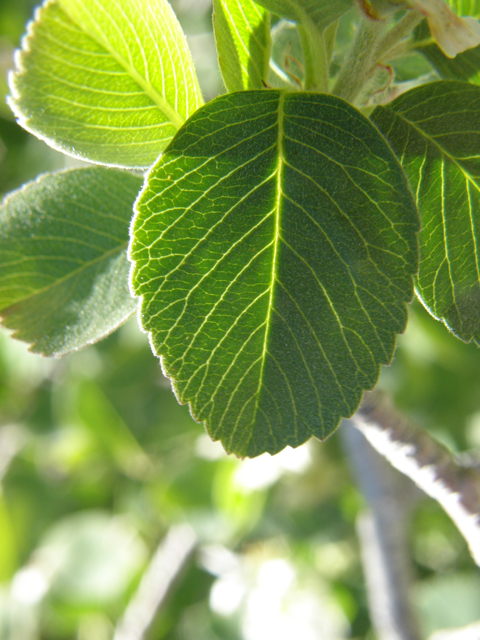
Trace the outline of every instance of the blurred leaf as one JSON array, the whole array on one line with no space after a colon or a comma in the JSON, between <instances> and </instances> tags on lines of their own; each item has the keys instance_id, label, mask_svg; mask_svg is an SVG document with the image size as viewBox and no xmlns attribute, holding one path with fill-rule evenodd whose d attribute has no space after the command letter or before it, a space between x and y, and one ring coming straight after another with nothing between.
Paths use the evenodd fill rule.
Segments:
<instances>
[{"instance_id":1,"label":"blurred leaf","mask_svg":"<svg viewBox=\"0 0 480 640\"><path fill-rule=\"evenodd\" d=\"M136 310L136 304L128 289L129 266L125 252L132 206L142 181L138 176L98 167L47 174L10 195L0 207L0 276L3 286L0 292L0 313L5 327L14 331L14 337L29 343L33 352L51 356L63 355L99 340L123 323Z\"/></svg>"},{"instance_id":2,"label":"blurred leaf","mask_svg":"<svg viewBox=\"0 0 480 640\"><path fill-rule=\"evenodd\" d=\"M412 601L417 605L422 629L422 637L428 637L431 633L442 629L460 627L478 621L480 596L480 579L477 574L472 574L437 576L418 584Z\"/></svg>"},{"instance_id":3,"label":"blurred leaf","mask_svg":"<svg viewBox=\"0 0 480 640\"><path fill-rule=\"evenodd\" d=\"M167 374L172 377L179 402L189 402L195 418L206 421L211 437L221 440L228 451L250 456L278 452L287 445L297 446L313 435L324 439L335 430L341 417L354 412L365 389L375 385L381 364L391 361L396 333L404 329L417 257L417 213L401 167L376 129L359 112L339 98L310 93L288 93L264 90L229 94L208 104L188 121L152 171L138 203L130 255L134 262L133 287L142 300L142 322Z\"/></svg>"},{"instance_id":4,"label":"blurred leaf","mask_svg":"<svg viewBox=\"0 0 480 640\"><path fill-rule=\"evenodd\" d=\"M152 470L151 461L138 443L125 423L99 387L95 382L84 380L79 387L77 395L77 411L82 422L114 461L120 470L129 476L141 478L147 476Z\"/></svg>"},{"instance_id":5,"label":"blurred leaf","mask_svg":"<svg viewBox=\"0 0 480 640\"><path fill-rule=\"evenodd\" d=\"M96 607L104 605L122 596L127 588L146 560L146 548L128 521L118 516L112 517L108 513L84 511L67 517L57 522L45 536L39 548L35 553L35 558L48 576L50 572L53 592L59 599L76 604L90 604Z\"/></svg>"},{"instance_id":6,"label":"blurred leaf","mask_svg":"<svg viewBox=\"0 0 480 640\"><path fill-rule=\"evenodd\" d=\"M12 97L10 103L22 126L61 151L73 156L108 165L128 167L148 167L166 146L178 128L200 105L202 100L192 61L183 33L167 0L140 0L136 3L125 0L105 0L101 5L95 0L60 0L46 3L38 10L16 59L16 71L11 80Z\"/></svg>"},{"instance_id":7,"label":"blurred leaf","mask_svg":"<svg viewBox=\"0 0 480 640\"><path fill-rule=\"evenodd\" d=\"M17 564L18 560L17 553L16 537L11 517L4 496L0 492L0 583L10 580L17 568Z\"/></svg>"},{"instance_id":8,"label":"blurred leaf","mask_svg":"<svg viewBox=\"0 0 480 640\"><path fill-rule=\"evenodd\" d=\"M455 11L459 16L469 16L477 18L480 18L480 0L448 0L449 3Z\"/></svg>"},{"instance_id":9,"label":"blurred leaf","mask_svg":"<svg viewBox=\"0 0 480 640\"><path fill-rule=\"evenodd\" d=\"M458 337L467 342L473 340L480 344L480 261L477 248L480 241L480 164L478 150L480 139L480 87L459 82L443 81L416 88L404 94L385 107L377 107L370 117L384 133L403 164L411 183L422 219L422 230L420 236L421 261L417 284L417 291L423 302L433 315L442 320Z\"/></svg>"},{"instance_id":10,"label":"blurred leaf","mask_svg":"<svg viewBox=\"0 0 480 640\"><path fill-rule=\"evenodd\" d=\"M225 85L229 92L247 89L263 89L268 75L270 52L270 14L251 0L214 0L214 23L219 63Z\"/></svg>"}]
</instances>

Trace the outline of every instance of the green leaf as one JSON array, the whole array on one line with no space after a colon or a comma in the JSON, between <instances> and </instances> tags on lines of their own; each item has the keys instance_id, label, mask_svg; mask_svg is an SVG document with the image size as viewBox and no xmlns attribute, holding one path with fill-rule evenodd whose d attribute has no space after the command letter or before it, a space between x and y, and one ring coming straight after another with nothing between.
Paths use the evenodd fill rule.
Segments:
<instances>
[{"instance_id":1,"label":"green leaf","mask_svg":"<svg viewBox=\"0 0 480 640\"><path fill-rule=\"evenodd\" d=\"M341 417L354 413L365 389L375 385L381 364L391 361L397 333L404 329L407 317L406 304L412 297L417 255L417 213L404 173L384 139L366 118L343 100L329 95L266 90L235 93L220 97L202 108L187 122L150 173L137 205L130 256L133 262L132 289L142 298L141 320L182 404L189 401L194 418L205 422L213 439L221 439L227 451L252 456L301 444L313 434L323 439L333 432Z\"/></svg>"},{"instance_id":2,"label":"green leaf","mask_svg":"<svg viewBox=\"0 0 480 640\"><path fill-rule=\"evenodd\" d=\"M345 13L354 6L353 0L319 0L257 0L259 4L283 18L306 25L309 22L313 24L318 31L323 32L328 26L336 21Z\"/></svg>"},{"instance_id":3,"label":"green leaf","mask_svg":"<svg viewBox=\"0 0 480 640\"><path fill-rule=\"evenodd\" d=\"M10 105L23 126L55 148L75 157L112 166L144 168L150 166L169 142L179 127L200 105L202 100L190 54L183 33L167 0L97 0L49 0L38 10L16 57L16 71L12 76Z\"/></svg>"},{"instance_id":4,"label":"green leaf","mask_svg":"<svg viewBox=\"0 0 480 640\"><path fill-rule=\"evenodd\" d=\"M220 67L225 85L229 92L250 89L261 89L265 87L268 74L271 43L270 34L270 16L268 12L251 0L214 0L214 28Z\"/></svg>"},{"instance_id":5,"label":"green leaf","mask_svg":"<svg viewBox=\"0 0 480 640\"><path fill-rule=\"evenodd\" d=\"M468 16L480 19L480 0L448 0L449 3L453 10L460 16Z\"/></svg>"},{"instance_id":6,"label":"green leaf","mask_svg":"<svg viewBox=\"0 0 480 640\"><path fill-rule=\"evenodd\" d=\"M0 207L0 315L6 328L13 330L13 337L30 343L32 352L48 356L61 356L99 340L121 325L135 310L137 306L128 289L128 261L126 255L129 225L133 203L142 183L140 177L121 171L99 167L93 167L43 175L38 180L11 194Z\"/></svg>"},{"instance_id":7,"label":"green leaf","mask_svg":"<svg viewBox=\"0 0 480 640\"><path fill-rule=\"evenodd\" d=\"M411 183L422 219L420 242L421 263L417 283L418 295L432 315L442 320L458 337L467 342L474 340L480 344L480 262L478 248L480 241L480 87L460 82L442 81L415 88L384 107L377 107L370 117L384 133L403 164Z\"/></svg>"}]
</instances>

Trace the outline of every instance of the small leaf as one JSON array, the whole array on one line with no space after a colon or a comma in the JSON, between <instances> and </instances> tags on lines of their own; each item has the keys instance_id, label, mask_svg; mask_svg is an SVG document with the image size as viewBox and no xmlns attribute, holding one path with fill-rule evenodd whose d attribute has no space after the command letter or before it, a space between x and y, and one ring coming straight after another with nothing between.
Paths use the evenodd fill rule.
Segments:
<instances>
[{"instance_id":1,"label":"small leaf","mask_svg":"<svg viewBox=\"0 0 480 640\"><path fill-rule=\"evenodd\" d=\"M354 6L354 0L312 0L257 0L259 4L283 18L306 25L311 22L319 32L323 32L328 26L336 21L345 13Z\"/></svg>"},{"instance_id":2,"label":"small leaf","mask_svg":"<svg viewBox=\"0 0 480 640\"><path fill-rule=\"evenodd\" d=\"M480 87L461 82L443 81L418 87L401 96L387 106L376 108L371 117L386 137L402 162L413 188L422 220L420 239L421 262L417 283L417 292L424 304L435 317L442 320L458 337L467 342L473 340L480 344L480 258L478 250L480 236Z\"/></svg>"},{"instance_id":3,"label":"small leaf","mask_svg":"<svg viewBox=\"0 0 480 640\"><path fill-rule=\"evenodd\" d=\"M141 320L181 403L189 402L195 419L205 421L212 438L223 440L226 450L250 457L301 444L312 435L325 439L337 426L341 417L354 413L365 389L375 385L381 364L391 361L397 333L404 329L407 317L406 304L412 297L417 255L417 213L403 171L384 139L365 117L344 101L329 95L266 90L241 92L220 97L202 108L185 124L150 173L138 203L130 252L133 289L142 299Z\"/></svg>"},{"instance_id":4,"label":"small leaf","mask_svg":"<svg viewBox=\"0 0 480 640\"><path fill-rule=\"evenodd\" d=\"M114 166L144 168L150 166L169 142L179 127L200 105L202 101L192 61L184 36L167 0L79 0L49 0L38 10L16 57L16 70L10 81L12 94L10 104L21 125L54 147L70 155L91 161Z\"/></svg>"},{"instance_id":5,"label":"small leaf","mask_svg":"<svg viewBox=\"0 0 480 640\"><path fill-rule=\"evenodd\" d=\"M265 87L268 74L271 42L270 37L270 17L267 11L251 0L214 0L214 28L220 67L225 85L229 92L248 89L261 89Z\"/></svg>"},{"instance_id":6,"label":"small leaf","mask_svg":"<svg viewBox=\"0 0 480 640\"><path fill-rule=\"evenodd\" d=\"M132 207L142 183L142 178L125 172L97 167L42 175L38 180L11 194L0 207L0 315L6 328L13 330L13 337L32 344L31 351L48 356L61 356L97 341L109 334L131 316L137 306L128 289L128 265L126 250Z\"/></svg>"}]
</instances>

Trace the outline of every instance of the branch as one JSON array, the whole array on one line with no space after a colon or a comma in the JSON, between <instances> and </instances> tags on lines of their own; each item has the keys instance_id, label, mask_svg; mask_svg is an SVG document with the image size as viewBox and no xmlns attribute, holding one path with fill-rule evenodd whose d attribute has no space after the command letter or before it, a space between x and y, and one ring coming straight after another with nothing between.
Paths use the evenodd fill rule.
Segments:
<instances>
[{"instance_id":1,"label":"branch","mask_svg":"<svg viewBox=\"0 0 480 640\"><path fill-rule=\"evenodd\" d=\"M388 462L373 449L362 434L348 421L343 422L341 433L357 482L370 508L357 519L357 528L366 583L371 619L379 640L419 640L420 636L410 598L412 579L412 570L408 540L410 516L417 497L415 487L405 478L394 470Z\"/></svg>"},{"instance_id":2,"label":"branch","mask_svg":"<svg viewBox=\"0 0 480 640\"><path fill-rule=\"evenodd\" d=\"M365 395L362 405L352 419L352 423L362 432L373 447L380 453L397 469L409 477L427 494L437 500L451 518L468 543L473 558L480 567L480 470L473 468L467 468L427 432L417 428L395 409L387 397L377 392L372 392Z\"/></svg>"},{"instance_id":3,"label":"branch","mask_svg":"<svg viewBox=\"0 0 480 640\"><path fill-rule=\"evenodd\" d=\"M165 600L175 580L182 570L196 545L196 536L190 527L186 525L178 525L172 527L158 548L144 574L138 588L127 607L123 617L117 626L113 640L142 640L145 632L152 622L159 608Z\"/></svg>"}]
</instances>

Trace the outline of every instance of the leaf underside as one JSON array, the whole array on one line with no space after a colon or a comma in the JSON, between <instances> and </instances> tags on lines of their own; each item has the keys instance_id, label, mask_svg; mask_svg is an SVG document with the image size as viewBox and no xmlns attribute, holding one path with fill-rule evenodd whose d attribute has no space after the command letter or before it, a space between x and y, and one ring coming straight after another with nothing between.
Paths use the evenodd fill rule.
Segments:
<instances>
[{"instance_id":1,"label":"leaf underside","mask_svg":"<svg viewBox=\"0 0 480 640\"><path fill-rule=\"evenodd\" d=\"M245 457L277 452L287 445L298 446L313 434L322 439L333 433L341 417L354 413L365 390L375 385L381 364L391 361L397 333L404 329L407 317L406 303L411 300L417 256L417 212L403 171L383 138L365 117L341 99L327 95L266 90L231 94L218 98L199 110L184 126L151 172L138 202L130 251L133 291L142 298L140 318L167 375L171 377L179 402L190 403L192 416L205 423L212 438L221 440L228 451Z\"/></svg>"},{"instance_id":2,"label":"leaf underside","mask_svg":"<svg viewBox=\"0 0 480 640\"><path fill-rule=\"evenodd\" d=\"M55 148L82 159L112 166L142 168L150 166L169 142L179 127L202 103L198 82L184 36L167 0L80 0L49 0L38 10L16 57L16 70L10 81L12 94L10 104L21 125Z\"/></svg>"},{"instance_id":3,"label":"leaf underside","mask_svg":"<svg viewBox=\"0 0 480 640\"><path fill-rule=\"evenodd\" d=\"M11 194L0 207L0 314L3 326L13 331L13 337L31 344L31 351L48 356L61 356L97 341L109 334L131 316L137 306L128 289L129 264L126 255L129 224L134 200L142 184L142 178L118 170L94 167L42 175L38 180Z\"/></svg>"},{"instance_id":4,"label":"leaf underside","mask_svg":"<svg viewBox=\"0 0 480 640\"><path fill-rule=\"evenodd\" d=\"M417 293L429 311L444 322L462 340L480 342L480 128L480 87L462 82L443 81L416 88L403 95L385 107L378 107L370 117L384 134L399 157L411 182L422 221L422 230L420 234L420 267L417 283Z\"/></svg>"},{"instance_id":5,"label":"leaf underside","mask_svg":"<svg viewBox=\"0 0 480 640\"><path fill-rule=\"evenodd\" d=\"M219 63L225 85L229 92L252 89L263 89L267 80L270 54L270 18L268 12L252 0L214 0L214 27Z\"/></svg>"}]
</instances>

